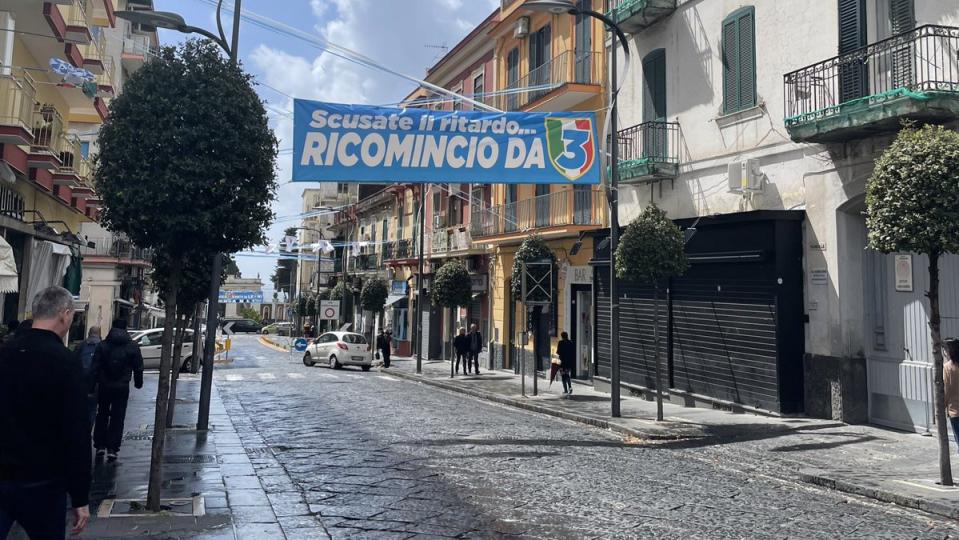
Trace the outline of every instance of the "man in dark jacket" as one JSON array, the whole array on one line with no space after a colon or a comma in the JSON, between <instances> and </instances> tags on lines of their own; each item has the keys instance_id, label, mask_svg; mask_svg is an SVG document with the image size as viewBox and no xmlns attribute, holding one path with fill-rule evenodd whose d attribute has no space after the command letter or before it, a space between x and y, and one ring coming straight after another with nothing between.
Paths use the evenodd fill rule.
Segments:
<instances>
[{"instance_id":1,"label":"man in dark jacket","mask_svg":"<svg viewBox=\"0 0 959 540\"><path fill-rule=\"evenodd\" d=\"M453 371L458 373L461 359L463 363L463 370L464 374L469 374L469 342L465 328L460 327L458 334L453 341L453 346L455 354L455 367Z\"/></svg>"},{"instance_id":2,"label":"man in dark jacket","mask_svg":"<svg viewBox=\"0 0 959 540\"><path fill-rule=\"evenodd\" d=\"M392 330L381 331L381 332L376 340L376 345L377 349L380 353L383 363L383 368L389 368L391 360L392 336Z\"/></svg>"},{"instance_id":3,"label":"man in dark jacket","mask_svg":"<svg viewBox=\"0 0 959 540\"><path fill-rule=\"evenodd\" d=\"M93 360L97 384L97 398L98 408L94 431L94 445L97 450L97 459L102 458L105 453L108 461L115 461L122 441L125 416L129 393L129 385L132 375L136 389L143 388L143 359L138 345L133 342L126 330L126 321L118 318L106 338L96 349Z\"/></svg>"},{"instance_id":4,"label":"man in dark jacket","mask_svg":"<svg viewBox=\"0 0 959 540\"><path fill-rule=\"evenodd\" d=\"M569 339L568 333L564 331L561 334L561 338L557 345L557 355L560 360L561 374L565 394L572 394L572 388L571 375L575 367L575 349L574 345Z\"/></svg>"},{"instance_id":5,"label":"man in dark jacket","mask_svg":"<svg viewBox=\"0 0 959 540\"><path fill-rule=\"evenodd\" d=\"M471 324L470 331L468 335L469 345L467 371L469 371L469 365L472 364L474 372L478 375L480 373L478 360L479 354L483 348L483 337L476 324Z\"/></svg>"},{"instance_id":6,"label":"man in dark jacket","mask_svg":"<svg viewBox=\"0 0 959 540\"><path fill-rule=\"evenodd\" d=\"M18 329L17 337L0 347L0 538L6 538L14 522L19 523L31 538L61 539L65 536L67 499L69 493L74 520L72 533L80 534L89 519L89 491L91 479L90 430L86 409L86 391L78 362L63 343L73 320L73 298L63 287L50 287L37 294L32 305L34 321L31 329Z\"/></svg>"}]
</instances>

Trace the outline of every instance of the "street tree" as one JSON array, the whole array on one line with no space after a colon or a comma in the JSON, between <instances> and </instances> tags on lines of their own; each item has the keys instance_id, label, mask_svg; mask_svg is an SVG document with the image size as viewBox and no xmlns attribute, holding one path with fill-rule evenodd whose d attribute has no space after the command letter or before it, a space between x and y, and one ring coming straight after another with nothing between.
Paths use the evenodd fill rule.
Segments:
<instances>
[{"instance_id":1,"label":"street tree","mask_svg":"<svg viewBox=\"0 0 959 540\"><path fill-rule=\"evenodd\" d=\"M877 160L866 190L868 247L883 253L908 252L926 255L928 263L929 288L926 294L929 302L929 326L933 344L934 398L935 418L939 443L939 457L941 485L953 486L949 449L944 388L940 304L940 259L942 255L959 252L959 133L942 126L926 126L920 128L905 126L888 149Z\"/></svg>"},{"instance_id":2,"label":"street tree","mask_svg":"<svg viewBox=\"0 0 959 540\"><path fill-rule=\"evenodd\" d=\"M617 278L653 285L654 294L654 353L657 405L657 420L663 421L662 386L662 371L659 342L660 289L668 279L682 275L688 269L689 263L684 251L685 239L682 230L667 217L666 213L655 205L650 205L633 221L627 227L616 249L616 263L615 270Z\"/></svg>"},{"instance_id":3,"label":"street tree","mask_svg":"<svg viewBox=\"0 0 959 540\"><path fill-rule=\"evenodd\" d=\"M543 303L551 302L553 290L544 290L552 286L552 275L555 265L555 256L544 239L534 234L525 238L515 254L512 269L510 286L513 297L522 301L526 310L526 330L533 329L538 333L540 327L538 323L543 315ZM526 266L527 284L527 296L523 298L524 263L530 266ZM541 263L548 262L546 266L540 264L530 265L530 263ZM526 304L533 301L532 309ZM537 333L537 343L539 337Z\"/></svg>"},{"instance_id":4,"label":"street tree","mask_svg":"<svg viewBox=\"0 0 959 540\"><path fill-rule=\"evenodd\" d=\"M460 259L449 259L436 273L430 295L432 302L436 305L450 309L454 313L459 308L470 303L472 295L472 284L469 271ZM455 336L451 334L446 337L451 342ZM454 371L454 364L451 360L451 377ZM447 349L452 351L452 345Z\"/></svg>"},{"instance_id":5,"label":"street tree","mask_svg":"<svg viewBox=\"0 0 959 540\"><path fill-rule=\"evenodd\" d=\"M124 85L124 92L111 102L109 117L100 130L95 179L96 189L105 204L100 219L109 230L126 234L136 244L159 251L169 258L169 278L163 292L166 311L165 331L163 336L147 506L150 510L159 511L168 394L177 299L181 284L180 278L188 252L201 252L208 260L213 253L231 253L262 243L264 230L272 218L271 203L276 191L275 170L277 147L263 104L252 87L252 78L219 54L219 49L209 42L189 41L177 48L163 47L155 59L133 74Z\"/></svg>"},{"instance_id":6,"label":"street tree","mask_svg":"<svg viewBox=\"0 0 959 540\"><path fill-rule=\"evenodd\" d=\"M360 304L363 310L374 313L374 320L380 317L385 305L389 292L389 288L386 281L382 278L378 277L372 277L364 282L360 294ZM371 344L373 336L371 334L370 339Z\"/></svg>"}]
</instances>

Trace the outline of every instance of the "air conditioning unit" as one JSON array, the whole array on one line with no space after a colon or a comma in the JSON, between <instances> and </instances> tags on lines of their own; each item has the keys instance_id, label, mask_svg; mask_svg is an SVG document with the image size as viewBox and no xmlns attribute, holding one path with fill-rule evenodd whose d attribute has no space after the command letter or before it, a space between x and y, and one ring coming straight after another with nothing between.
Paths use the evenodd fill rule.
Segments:
<instances>
[{"instance_id":1,"label":"air conditioning unit","mask_svg":"<svg viewBox=\"0 0 959 540\"><path fill-rule=\"evenodd\" d=\"M514 38L522 38L526 37L529 33L530 23L530 18L526 16L519 18L516 23L514 29Z\"/></svg>"},{"instance_id":2,"label":"air conditioning unit","mask_svg":"<svg viewBox=\"0 0 959 540\"><path fill-rule=\"evenodd\" d=\"M762 192L764 175L760 169L758 160L754 159L746 159L748 160L736 161L729 163L728 168L728 186L730 192L739 193Z\"/></svg>"}]
</instances>

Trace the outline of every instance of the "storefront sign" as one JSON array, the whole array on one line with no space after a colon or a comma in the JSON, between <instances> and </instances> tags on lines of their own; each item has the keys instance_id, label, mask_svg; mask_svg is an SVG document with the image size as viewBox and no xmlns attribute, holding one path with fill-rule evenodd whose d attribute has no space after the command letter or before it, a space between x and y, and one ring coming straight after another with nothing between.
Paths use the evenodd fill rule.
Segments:
<instances>
[{"instance_id":1,"label":"storefront sign","mask_svg":"<svg viewBox=\"0 0 959 540\"><path fill-rule=\"evenodd\" d=\"M568 266L566 273L566 279L569 284L583 284L592 285L593 281L593 267L589 266Z\"/></svg>"},{"instance_id":2,"label":"storefront sign","mask_svg":"<svg viewBox=\"0 0 959 540\"><path fill-rule=\"evenodd\" d=\"M590 112L506 113L443 111L415 108L402 109L329 103L296 99L294 105L294 181L455 183L558 184L598 184L601 179L595 114Z\"/></svg>"},{"instance_id":3,"label":"storefront sign","mask_svg":"<svg viewBox=\"0 0 959 540\"><path fill-rule=\"evenodd\" d=\"M472 292L477 293L483 293L487 292L488 286L488 274L470 274L471 282L471 288Z\"/></svg>"},{"instance_id":4,"label":"storefront sign","mask_svg":"<svg viewBox=\"0 0 959 540\"><path fill-rule=\"evenodd\" d=\"M811 283L817 285L827 285L829 282L828 273L828 269L813 269L810 274L811 274Z\"/></svg>"},{"instance_id":5,"label":"storefront sign","mask_svg":"<svg viewBox=\"0 0 959 540\"><path fill-rule=\"evenodd\" d=\"M238 291L222 290L219 291L219 303L240 303L263 304L263 295L262 291Z\"/></svg>"},{"instance_id":6,"label":"storefront sign","mask_svg":"<svg viewBox=\"0 0 959 540\"><path fill-rule=\"evenodd\" d=\"M409 285L407 281L403 280L395 280L391 282L391 290L390 295L394 295L405 296L408 294L408 289Z\"/></svg>"},{"instance_id":7,"label":"storefront sign","mask_svg":"<svg viewBox=\"0 0 959 540\"><path fill-rule=\"evenodd\" d=\"M895 257L895 288L897 292L913 292L912 254L897 254Z\"/></svg>"}]
</instances>

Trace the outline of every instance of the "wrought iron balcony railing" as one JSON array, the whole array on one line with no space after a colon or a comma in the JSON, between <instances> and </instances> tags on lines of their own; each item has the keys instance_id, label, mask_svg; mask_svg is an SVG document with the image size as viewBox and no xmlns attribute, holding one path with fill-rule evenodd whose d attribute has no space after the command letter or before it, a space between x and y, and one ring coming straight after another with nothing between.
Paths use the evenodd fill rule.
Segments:
<instances>
[{"instance_id":1,"label":"wrought iron balcony railing","mask_svg":"<svg viewBox=\"0 0 959 540\"><path fill-rule=\"evenodd\" d=\"M649 121L621 130L617 138L619 155L619 178L624 181L662 176L672 176L676 174L679 162L680 131L678 122Z\"/></svg>"},{"instance_id":2,"label":"wrought iron balcony railing","mask_svg":"<svg viewBox=\"0 0 959 540\"><path fill-rule=\"evenodd\" d=\"M29 134L33 134L35 108L36 84L27 72L20 70L14 71L7 68L6 74L0 68L0 125L17 127Z\"/></svg>"},{"instance_id":3,"label":"wrought iron balcony railing","mask_svg":"<svg viewBox=\"0 0 959 540\"><path fill-rule=\"evenodd\" d=\"M496 96L496 107L506 110L520 110L528 106L564 85L572 83L588 85L601 85L603 59L602 54L590 51L584 52L567 50L528 72L525 76L507 84L500 94Z\"/></svg>"},{"instance_id":4,"label":"wrought iron balcony railing","mask_svg":"<svg viewBox=\"0 0 959 540\"><path fill-rule=\"evenodd\" d=\"M937 97L959 97L959 28L933 25L925 25L845 54L834 57L784 75L785 93L785 122L788 128L853 113L904 98L924 102Z\"/></svg>"},{"instance_id":5,"label":"wrought iron balcony railing","mask_svg":"<svg viewBox=\"0 0 959 540\"><path fill-rule=\"evenodd\" d=\"M130 240L118 236L108 235L99 237L87 237L88 244L81 245L81 254L87 256L92 256L107 257L117 259L152 262L152 250L135 246ZM88 246L91 241L94 247Z\"/></svg>"},{"instance_id":6,"label":"wrought iron balcony railing","mask_svg":"<svg viewBox=\"0 0 959 540\"><path fill-rule=\"evenodd\" d=\"M552 227L569 226L602 226L606 220L606 198L604 192L589 185L588 189L568 189L490 208L474 210L471 216L471 233L473 238L486 237Z\"/></svg>"},{"instance_id":7,"label":"wrought iron balcony railing","mask_svg":"<svg viewBox=\"0 0 959 540\"><path fill-rule=\"evenodd\" d=\"M418 256L418 242L415 242L411 239L400 239L384 245L383 260L401 260L414 258Z\"/></svg>"},{"instance_id":8,"label":"wrought iron balcony railing","mask_svg":"<svg viewBox=\"0 0 959 540\"><path fill-rule=\"evenodd\" d=\"M609 0L607 15L618 24L626 32L633 32L650 26L676 9L676 0Z\"/></svg>"}]
</instances>

